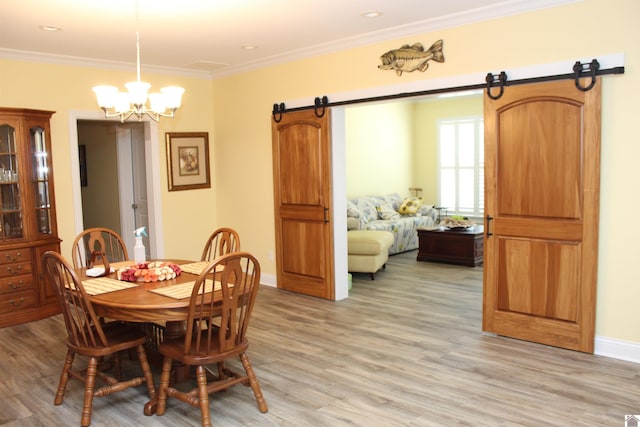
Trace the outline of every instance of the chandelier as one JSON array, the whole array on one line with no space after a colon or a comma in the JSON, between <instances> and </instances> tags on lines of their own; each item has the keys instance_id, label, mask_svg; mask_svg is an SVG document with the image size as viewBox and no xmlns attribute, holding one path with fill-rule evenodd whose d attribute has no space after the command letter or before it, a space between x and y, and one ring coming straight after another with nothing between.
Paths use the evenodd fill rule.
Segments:
<instances>
[{"instance_id":1,"label":"chandelier","mask_svg":"<svg viewBox=\"0 0 640 427\"><path fill-rule=\"evenodd\" d=\"M136 1L136 39L137 61L137 80L124 84L128 92L120 92L116 86L103 85L93 87L99 107L104 111L106 117L120 117L121 123L135 116L141 122L145 115L158 122L161 117L174 117L175 111L180 107L182 95L184 91L183 87L170 86L160 89L160 93L148 93L151 85L140 80L140 73L139 9L137 0ZM146 106L148 98L149 107Z\"/></svg>"}]
</instances>

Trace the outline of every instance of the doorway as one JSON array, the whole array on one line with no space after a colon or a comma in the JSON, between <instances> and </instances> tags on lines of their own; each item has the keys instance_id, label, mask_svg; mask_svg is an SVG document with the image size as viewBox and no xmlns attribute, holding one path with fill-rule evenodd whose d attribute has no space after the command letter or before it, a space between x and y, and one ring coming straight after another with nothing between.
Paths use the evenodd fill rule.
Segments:
<instances>
[{"instance_id":1,"label":"doorway","mask_svg":"<svg viewBox=\"0 0 640 427\"><path fill-rule=\"evenodd\" d=\"M123 237L128 253L132 253L134 240L134 230L142 227L149 228L148 219L144 135L144 125L138 122L130 123L123 123L107 121L78 120L78 135L83 222L85 228L104 227L114 230ZM145 248L149 247L148 237L143 236Z\"/></svg>"},{"instance_id":2,"label":"doorway","mask_svg":"<svg viewBox=\"0 0 640 427\"><path fill-rule=\"evenodd\" d=\"M105 119L101 112L69 112L69 142L75 227L76 234L89 227L95 219L91 219L85 224L83 204L83 187L85 196L109 199L108 203L101 203L105 210L111 212L111 218L100 220L103 225L119 231L127 244L128 249L132 254L133 240L133 232L136 222L146 222L149 239L146 245L148 258L162 258L164 254L163 246L162 217L160 202L160 169L158 127L156 122L145 120L141 122L121 124L118 120ZM117 159L109 163L111 170L106 172L106 178L102 176L93 177L90 171L85 168L86 175L80 173L80 156L82 143L79 134L79 127L83 126L83 121L97 122L99 129L93 134L96 139L113 139L114 153L108 155L114 159L121 158L119 166ZM146 191L145 202L147 206L146 212L143 216L140 209L137 220L133 215L120 215L120 205L127 206L132 211L131 194L139 194L143 187ZM105 181L104 187L98 186L98 191L87 191L83 184L91 185L91 180ZM143 165L134 169L132 159L139 158ZM128 178L121 178L117 171L126 169ZM134 139L138 141L135 145L125 143ZM85 158L89 155L85 146ZM120 144L115 143L119 138Z\"/></svg>"}]
</instances>

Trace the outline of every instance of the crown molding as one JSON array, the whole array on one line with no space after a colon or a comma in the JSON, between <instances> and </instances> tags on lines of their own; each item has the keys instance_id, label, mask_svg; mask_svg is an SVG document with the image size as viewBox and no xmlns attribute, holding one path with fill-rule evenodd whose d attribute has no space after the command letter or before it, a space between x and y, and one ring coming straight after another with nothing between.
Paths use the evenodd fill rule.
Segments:
<instances>
[{"instance_id":1,"label":"crown molding","mask_svg":"<svg viewBox=\"0 0 640 427\"><path fill-rule=\"evenodd\" d=\"M205 79L215 79L275 65L386 41L470 24L543 9L556 7L584 1L585 0L507 0L494 5L463 12L394 27L379 31L371 32L326 43L311 46L256 60L229 66L213 71L191 69L180 67L143 66L145 72ZM135 64L89 58L49 54L0 48L0 58L12 59L26 61L129 71L135 70Z\"/></svg>"},{"instance_id":2,"label":"crown molding","mask_svg":"<svg viewBox=\"0 0 640 427\"><path fill-rule=\"evenodd\" d=\"M315 45L250 62L226 67L210 72L214 78L224 77L296 60L300 60L344 50L360 47L372 44L426 33L519 14L581 2L584 0L508 0L495 5L417 22L405 25L393 27L383 30L367 33L322 44Z\"/></svg>"},{"instance_id":3,"label":"crown molding","mask_svg":"<svg viewBox=\"0 0 640 427\"><path fill-rule=\"evenodd\" d=\"M49 54L37 52L0 48L0 58L32 62L77 66L125 71L136 71L136 63L112 61L72 56ZM156 74L178 76L206 79L212 79L211 71L196 70L176 67L166 67L141 64L142 71Z\"/></svg>"}]
</instances>

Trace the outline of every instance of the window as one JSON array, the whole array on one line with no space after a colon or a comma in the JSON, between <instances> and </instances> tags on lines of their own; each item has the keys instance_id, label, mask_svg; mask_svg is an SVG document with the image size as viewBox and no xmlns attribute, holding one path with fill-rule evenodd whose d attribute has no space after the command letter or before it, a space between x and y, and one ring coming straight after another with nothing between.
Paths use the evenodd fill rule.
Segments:
<instances>
[{"instance_id":1,"label":"window","mask_svg":"<svg viewBox=\"0 0 640 427\"><path fill-rule=\"evenodd\" d=\"M479 117L439 120L439 171L440 193L440 206L446 207L449 215L453 214L471 217L483 217L484 201L484 146L483 117Z\"/></svg>"}]
</instances>

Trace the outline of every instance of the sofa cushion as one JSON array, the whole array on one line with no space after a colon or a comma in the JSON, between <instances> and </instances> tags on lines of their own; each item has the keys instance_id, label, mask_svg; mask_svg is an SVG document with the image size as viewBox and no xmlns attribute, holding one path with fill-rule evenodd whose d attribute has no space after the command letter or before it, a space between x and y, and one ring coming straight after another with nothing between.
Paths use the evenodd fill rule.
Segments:
<instances>
[{"instance_id":1,"label":"sofa cushion","mask_svg":"<svg viewBox=\"0 0 640 427\"><path fill-rule=\"evenodd\" d=\"M378 218L384 220L391 220L400 218L400 214L396 211L390 203L386 202L376 207L378 214Z\"/></svg>"},{"instance_id":2,"label":"sofa cushion","mask_svg":"<svg viewBox=\"0 0 640 427\"><path fill-rule=\"evenodd\" d=\"M421 205L420 205L416 213L416 215L425 216L433 216L433 205L423 204Z\"/></svg>"},{"instance_id":3,"label":"sofa cushion","mask_svg":"<svg viewBox=\"0 0 640 427\"><path fill-rule=\"evenodd\" d=\"M376 200L370 197L363 197L350 200L355 204L360 214L360 218L367 222L373 221L378 219L378 214L376 208Z\"/></svg>"},{"instance_id":4,"label":"sofa cushion","mask_svg":"<svg viewBox=\"0 0 640 427\"><path fill-rule=\"evenodd\" d=\"M358 230L363 228L364 224L364 222L360 219L359 218L347 217L347 230Z\"/></svg>"},{"instance_id":5,"label":"sofa cushion","mask_svg":"<svg viewBox=\"0 0 640 427\"><path fill-rule=\"evenodd\" d=\"M359 218L361 217L361 213L358 209L356 205L356 204L349 200L347 200L347 217L350 218Z\"/></svg>"}]
</instances>

